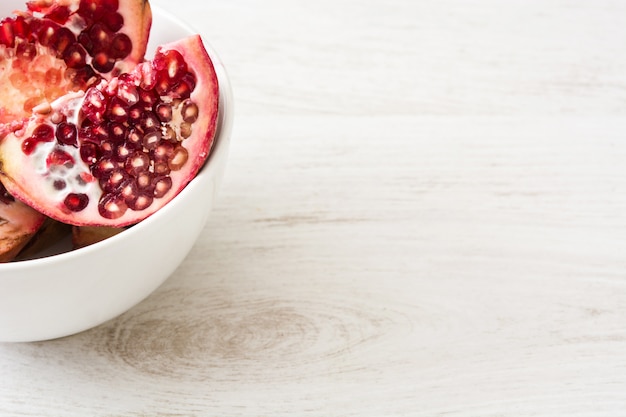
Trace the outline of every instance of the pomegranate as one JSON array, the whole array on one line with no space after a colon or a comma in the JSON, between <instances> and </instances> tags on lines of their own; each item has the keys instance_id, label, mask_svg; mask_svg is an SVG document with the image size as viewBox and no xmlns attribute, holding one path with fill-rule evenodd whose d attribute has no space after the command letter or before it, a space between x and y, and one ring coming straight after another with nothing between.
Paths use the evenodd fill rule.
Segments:
<instances>
[{"instance_id":1,"label":"pomegranate","mask_svg":"<svg viewBox=\"0 0 626 417\"><path fill-rule=\"evenodd\" d=\"M0 262L5 262L13 260L24 246L25 246L38 231L45 220L45 216L33 209L12 197L0 183Z\"/></svg>"},{"instance_id":2,"label":"pomegranate","mask_svg":"<svg viewBox=\"0 0 626 417\"><path fill-rule=\"evenodd\" d=\"M82 91L89 85L97 82L100 77L108 78L130 70L144 58L152 20L151 8L146 0L33 0L28 2L26 11L17 11L13 17L7 17L0 21L0 111L1 136L22 123L23 119L29 117L33 108L48 106L50 102L70 91Z\"/></svg>"},{"instance_id":3,"label":"pomegranate","mask_svg":"<svg viewBox=\"0 0 626 417\"><path fill-rule=\"evenodd\" d=\"M216 73L199 36L195 35L157 48L153 60L140 63L130 71L108 79L102 79L85 90L72 90L43 106L35 106L31 116L19 127L12 126L0 144L0 178L10 193L45 215L67 224L120 227L136 223L152 214L178 194L194 176L207 158L215 134L218 105L218 87Z\"/></svg>"}]
</instances>

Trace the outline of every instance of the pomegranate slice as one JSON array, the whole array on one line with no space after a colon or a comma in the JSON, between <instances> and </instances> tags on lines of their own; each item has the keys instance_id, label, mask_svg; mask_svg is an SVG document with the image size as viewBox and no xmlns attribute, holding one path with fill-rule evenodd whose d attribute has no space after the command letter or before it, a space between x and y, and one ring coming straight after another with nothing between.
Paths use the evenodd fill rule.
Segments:
<instances>
[{"instance_id":1,"label":"pomegranate slice","mask_svg":"<svg viewBox=\"0 0 626 417\"><path fill-rule=\"evenodd\" d=\"M28 243L40 228L46 219L45 216L19 201L14 199L6 190L0 182L0 262L7 262L13 260L24 246Z\"/></svg>"},{"instance_id":2,"label":"pomegranate slice","mask_svg":"<svg viewBox=\"0 0 626 417\"><path fill-rule=\"evenodd\" d=\"M11 194L48 216L68 224L119 227L136 223L152 214L178 194L195 175L208 156L215 135L218 105L218 86L215 70L199 36L195 35L157 48L154 59L137 65L134 70L91 87L85 92L71 92L50 103L50 108L36 109L22 129L9 133L0 143L0 177Z\"/></svg>"},{"instance_id":3,"label":"pomegranate slice","mask_svg":"<svg viewBox=\"0 0 626 417\"><path fill-rule=\"evenodd\" d=\"M101 77L109 78L122 72L129 71L142 61L146 50L152 19L151 9L147 0L35 0L27 2L27 11L17 11L13 17L7 17L0 21L0 98L0 122L6 126L0 133L0 137L21 124L23 119L28 117L35 107L45 108L54 100L69 91L83 90Z\"/></svg>"}]
</instances>

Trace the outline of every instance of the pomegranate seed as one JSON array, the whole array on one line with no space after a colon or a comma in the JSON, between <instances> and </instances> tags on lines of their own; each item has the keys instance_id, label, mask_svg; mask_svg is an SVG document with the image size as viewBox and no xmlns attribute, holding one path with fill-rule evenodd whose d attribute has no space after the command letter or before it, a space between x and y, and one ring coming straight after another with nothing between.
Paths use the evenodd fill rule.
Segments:
<instances>
[{"instance_id":1,"label":"pomegranate seed","mask_svg":"<svg viewBox=\"0 0 626 417\"><path fill-rule=\"evenodd\" d=\"M162 135L162 140L174 143L177 142L177 135L175 131L170 125L166 125L163 130Z\"/></svg>"},{"instance_id":2,"label":"pomegranate seed","mask_svg":"<svg viewBox=\"0 0 626 417\"><path fill-rule=\"evenodd\" d=\"M82 45L78 43L75 43L67 47L63 55L63 59L69 68L83 68L86 64L86 59L87 53Z\"/></svg>"},{"instance_id":3,"label":"pomegranate seed","mask_svg":"<svg viewBox=\"0 0 626 417\"><path fill-rule=\"evenodd\" d=\"M151 111L145 111L142 116L141 125L145 132L149 130L159 128L161 123L159 119L156 114Z\"/></svg>"},{"instance_id":4,"label":"pomegranate seed","mask_svg":"<svg viewBox=\"0 0 626 417\"><path fill-rule=\"evenodd\" d=\"M33 131L30 137L26 139L22 142L22 150L26 155L30 155L34 150L39 143L52 141L54 138L54 129L49 125L45 124L41 124L36 127Z\"/></svg>"},{"instance_id":5,"label":"pomegranate seed","mask_svg":"<svg viewBox=\"0 0 626 417\"><path fill-rule=\"evenodd\" d=\"M37 27L36 36L40 43L44 46L53 46L53 42L56 34L61 28L58 24L51 21L42 20L38 22L39 29Z\"/></svg>"},{"instance_id":6,"label":"pomegranate seed","mask_svg":"<svg viewBox=\"0 0 626 417\"><path fill-rule=\"evenodd\" d=\"M57 141L64 145L68 145L77 146L77 130L75 125L71 123L62 122L57 125L55 136Z\"/></svg>"},{"instance_id":7,"label":"pomegranate seed","mask_svg":"<svg viewBox=\"0 0 626 417\"><path fill-rule=\"evenodd\" d=\"M139 194L136 198L132 200L127 202L129 208L134 211L140 211L150 207L153 201L153 197L149 195L145 194Z\"/></svg>"},{"instance_id":8,"label":"pomegranate seed","mask_svg":"<svg viewBox=\"0 0 626 417\"><path fill-rule=\"evenodd\" d=\"M111 42L111 56L116 59L124 59L129 55L132 50L132 43L130 39L127 35L122 33L117 33L114 37Z\"/></svg>"},{"instance_id":9,"label":"pomegranate seed","mask_svg":"<svg viewBox=\"0 0 626 417\"><path fill-rule=\"evenodd\" d=\"M126 81L120 76L119 84L117 94L117 96L127 104L132 105L136 104L139 100L139 95L137 89L131 80ZM127 75L126 73L121 75Z\"/></svg>"},{"instance_id":10,"label":"pomegranate seed","mask_svg":"<svg viewBox=\"0 0 626 417\"><path fill-rule=\"evenodd\" d=\"M192 88L185 81L181 80L181 81L173 85L169 92L169 95L183 99L187 99L191 96Z\"/></svg>"},{"instance_id":11,"label":"pomegranate seed","mask_svg":"<svg viewBox=\"0 0 626 417\"><path fill-rule=\"evenodd\" d=\"M180 145L175 148L175 149L173 154L169 160L169 167L172 171L176 171L181 169L186 163L188 159L188 153L187 149Z\"/></svg>"},{"instance_id":12,"label":"pomegranate seed","mask_svg":"<svg viewBox=\"0 0 626 417\"><path fill-rule=\"evenodd\" d=\"M129 117L129 111L127 103L120 98L116 96L111 98L109 105L109 116L112 121L120 123L123 123L127 121Z\"/></svg>"},{"instance_id":13,"label":"pomegranate seed","mask_svg":"<svg viewBox=\"0 0 626 417\"><path fill-rule=\"evenodd\" d=\"M12 28L15 36L21 39L26 39L31 32L30 24L26 20L23 16L18 16L14 19Z\"/></svg>"},{"instance_id":14,"label":"pomegranate seed","mask_svg":"<svg viewBox=\"0 0 626 417\"><path fill-rule=\"evenodd\" d=\"M183 121L180 125L180 133L182 138L185 139L186 139L191 136L192 131L192 127L190 123L184 122Z\"/></svg>"},{"instance_id":15,"label":"pomegranate seed","mask_svg":"<svg viewBox=\"0 0 626 417\"><path fill-rule=\"evenodd\" d=\"M78 193L71 193L66 196L64 201L64 205L71 211L76 212L81 211L86 208L89 202L89 198L86 194Z\"/></svg>"},{"instance_id":16,"label":"pomegranate seed","mask_svg":"<svg viewBox=\"0 0 626 417\"><path fill-rule=\"evenodd\" d=\"M155 174L158 175L168 175L171 171L167 162L168 161L155 161L153 168Z\"/></svg>"},{"instance_id":17,"label":"pomegranate seed","mask_svg":"<svg viewBox=\"0 0 626 417\"><path fill-rule=\"evenodd\" d=\"M179 81L187 72L187 65L182 55L178 51L174 50L170 50L163 52L163 58L165 65L164 69L169 79Z\"/></svg>"},{"instance_id":18,"label":"pomegranate seed","mask_svg":"<svg viewBox=\"0 0 626 417\"><path fill-rule=\"evenodd\" d=\"M129 130L126 140L128 141L126 143L134 148L142 147L143 145L143 134L136 128L134 127L130 129Z\"/></svg>"},{"instance_id":19,"label":"pomegranate seed","mask_svg":"<svg viewBox=\"0 0 626 417\"><path fill-rule=\"evenodd\" d=\"M111 71L114 67L115 63L114 59L110 58L105 52L100 52L95 54L92 61L92 65L95 70L101 73L107 73Z\"/></svg>"},{"instance_id":20,"label":"pomegranate seed","mask_svg":"<svg viewBox=\"0 0 626 417\"><path fill-rule=\"evenodd\" d=\"M99 178L103 178L115 169L118 168L118 163L109 157L108 156L104 156L100 158L92 169L93 169L92 173Z\"/></svg>"},{"instance_id":21,"label":"pomegranate seed","mask_svg":"<svg viewBox=\"0 0 626 417\"><path fill-rule=\"evenodd\" d=\"M88 120L89 120L93 123L98 123L102 121L105 108L105 97L102 92L94 88L90 88L86 94L82 109Z\"/></svg>"},{"instance_id":22,"label":"pomegranate seed","mask_svg":"<svg viewBox=\"0 0 626 417\"><path fill-rule=\"evenodd\" d=\"M181 113L184 121L188 123L193 123L197 120L199 112L197 105L188 99L183 102Z\"/></svg>"},{"instance_id":23,"label":"pomegranate seed","mask_svg":"<svg viewBox=\"0 0 626 417\"><path fill-rule=\"evenodd\" d=\"M122 16L118 13L114 12L109 12L102 17L100 21L107 26L107 28L113 32L118 32L123 26L124 20Z\"/></svg>"},{"instance_id":24,"label":"pomegranate seed","mask_svg":"<svg viewBox=\"0 0 626 417\"><path fill-rule=\"evenodd\" d=\"M123 142L126 136L126 126L123 124L118 122L114 122L109 124L109 139L115 143L119 143Z\"/></svg>"},{"instance_id":25,"label":"pomegranate seed","mask_svg":"<svg viewBox=\"0 0 626 417\"><path fill-rule=\"evenodd\" d=\"M134 148L125 143L122 143L116 148L115 153L115 157L116 161L123 162L127 161L127 160L133 151Z\"/></svg>"},{"instance_id":26,"label":"pomegranate seed","mask_svg":"<svg viewBox=\"0 0 626 417\"><path fill-rule=\"evenodd\" d=\"M66 50L72 45L76 44L76 38L72 32L68 28L64 27L60 27L56 33L50 38L50 44L56 51L58 57L63 57Z\"/></svg>"},{"instance_id":27,"label":"pomegranate seed","mask_svg":"<svg viewBox=\"0 0 626 417\"><path fill-rule=\"evenodd\" d=\"M86 143L81 144L80 149L80 155L82 160L90 166L96 163L98 159L100 154L99 154L97 146L93 143L86 142Z\"/></svg>"},{"instance_id":28,"label":"pomegranate seed","mask_svg":"<svg viewBox=\"0 0 626 417\"><path fill-rule=\"evenodd\" d=\"M55 149L47 156L46 161L46 166L49 168L53 166L64 166L67 168L72 168L75 162L71 155L64 151L59 149Z\"/></svg>"},{"instance_id":29,"label":"pomegranate seed","mask_svg":"<svg viewBox=\"0 0 626 417\"><path fill-rule=\"evenodd\" d=\"M90 55L92 54L94 46L94 44L91 38L87 33L83 32L81 32L78 37L78 41L85 49Z\"/></svg>"},{"instance_id":30,"label":"pomegranate seed","mask_svg":"<svg viewBox=\"0 0 626 417\"><path fill-rule=\"evenodd\" d=\"M21 59L29 62L34 59L37 54L36 46L32 43L21 42L17 45L16 50L16 56Z\"/></svg>"},{"instance_id":31,"label":"pomegranate seed","mask_svg":"<svg viewBox=\"0 0 626 417\"><path fill-rule=\"evenodd\" d=\"M149 149L147 150L155 149L161 140L161 131L156 128L149 128L144 134L143 140L143 144L144 148Z\"/></svg>"},{"instance_id":32,"label":"pomegranate seed","mask_svg":"<svg viewBox=\"0 0 626 417\"><path fill-rule=\"evenodd\" d=\"M119 195L115 194L104 194L100 200L98 207L100 213L104 218L111 219L116 219L124 215L127 209L127 206L124 200L124 198Z\"/></svg>"},{"instance_id":33,"label":"pomegranate seed","mask_svg":"<svg viewBox=\"0 0 626 417\"><path fill-rule=\"evenodd\" d=\"M154 188L154 198L161 198L171 189L172 185L172 181L170 177L166 176L158 176L153 179L152 184Z\"/></svg>"},{"instance_id":34,"label":"pomegranate seed","mask_svg":"<svg viewBox=\"0 0 626 417\"><path fill-rule=\"evenodd\" d=\"M152 180L152 175L149 171L145 171L138 174L135 179L140 191L145 193L154 194L154 186Z\"/></svg>"},{"instance_id":35,"label":"pomegranate seed","mask_svg":"<svg viewBox=\"0 0 626 417\"><path fill-rule=\"evenodd\" d=\"M70 11L68 7L59 5L54 5L50 11L45 15L45 18L49 19L57 23L63 24L67 21L70 14Z\"/></svg>"},{"instance_id":36,"label":"pomegranate seed","mask_svg":"<svg viewBox=\"0 0 626 417\"><path fill-rule=\"evenodd\" d=\"M161 122L166 123L172 120L172 106L166 103L159 103L156 107L156 113Z\"/></svg>"},{"instance_id":37,"label":"pomegranate seed","mask_svg":"<svg viewBox=\"0 0 626 417\"><path fill-rule=\"evenodd\" d=\"M174 145L170 142L162 142L153 150L152 155L155 161L167 161L173 157L174 151Z\"/></svg>"},{"instance_id":38,"label":"pomegranate seed","mask_svg":"<svg viewBox=\"0 0 626 417\"><path fill-rule=\"evenodd\" d=\"M133 201L137 198L138 193L138 189L136 183L130 179L128 179L122 184L120 184L120 196L122 196L127 204Z\"/></svg>"},{"instance_id":39,"label":"pomegranate seed","mask_svg":"<svg viewBox=\"0 0 626 417\"><path fill-rule=\"evenodd\" d=\"M128 181L129 178L127 173L120 169L115 169L102 178L100 179L99 183L101 188L106 192L113 192L121 188L124 183Z\"/></svg>"},{"instance_id":40,"label":"pomegranate seed","mask_svg":"<svg viewBox=\"0 0 626 417\"><path fill-rule=\"evenodd\" d=\"M125 164L125 171L132 175L136 176L140 173L144 172L149 170L150 164L150 159L148 155L142 151L136 151L126 159Z\"/></svg>"},{"instance_id":41,"label":"pomegranate seed","mask_svg":"<svg viewBox=\"0 0 626 417\"><path fill-rule=\"evenodd\" d=\"M15 37L14 35L12 21L9 19L7 19L0 24L0 44L4 45L11 48L14 46Z\"/></svg>"},{"instance_id":42,"label":"pomegranate seed","mask_svg":"<svg viewBox=\"0 0 626 417\"><path fill-rule=\"evenodd\" d=\"M144 107L147 108L152 109L159 100L159 98L157 94L152 90L147 90L141 87L138 91L140 101L143 103Z\"/></svg>"}]
</instances>

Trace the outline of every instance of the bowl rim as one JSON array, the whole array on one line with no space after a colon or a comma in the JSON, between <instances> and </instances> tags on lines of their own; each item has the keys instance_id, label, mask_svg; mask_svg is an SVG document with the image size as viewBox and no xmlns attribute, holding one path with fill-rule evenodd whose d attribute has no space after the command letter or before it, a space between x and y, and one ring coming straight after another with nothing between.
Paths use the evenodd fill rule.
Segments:
<instances>
[{"instance_id":1,"label":"bowl rim","mask_svg":"<svg viewBox=\"0 0 626 417\"><path fill-rule=\"evenodd\" d=\"M174 210L177 205L182 204L185 196L194 188L194 184L201 182L210 175L215 165L210 163L219 156L227 159L234 117L234 101L231 83L223 62L216 51L208 41L202 39L205 48L213 64L218 79L219 97L217 124L213 143L209 155L201 168L193 179L187 184L183 190L164 206L147 218L118 234L85 247L74 249L60 253L23 260L12 261L0 264L0 281L5 278L7 273L27 270L31 268L39 268L55 264L59 262L68 262L74 258L86 256L91 252L96 251L107 245L114 245L121 239L137 233L154 223L158 222L161 217L165 216L167 211ZM153 14L158 14L176 24L190 34L202 33L162 7L151 4Z\"/></svg>"}]
</instances>

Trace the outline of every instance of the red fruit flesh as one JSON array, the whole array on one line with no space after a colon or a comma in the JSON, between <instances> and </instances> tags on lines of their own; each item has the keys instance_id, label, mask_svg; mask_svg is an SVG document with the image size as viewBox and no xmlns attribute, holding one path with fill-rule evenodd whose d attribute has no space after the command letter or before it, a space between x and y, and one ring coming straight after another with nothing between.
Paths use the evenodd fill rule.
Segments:
<instances>
[{"instance_id":1,"label":"red fruit flesh","mask_svg":"<svg viewBox=\"0 0 626 417\"><path fill-rule=\"evenodd\" d=\"M119 227L136 223L152 214L178 194L195 175L206 159L214 139L218 107L218 87L216 73L200 38L196 35L158 48L152 61L139 64L134 70L92 87L85 92L72 92L50 103L50 109L32 115L23 128L9 134L0 143L0 178L10 192L18 198L48 216L68 224Z\"/></svg>"},{"instance_id":2,"label":"red fruit flesh","mask_svg":"<svg viewBox=\"0 0 626 417\"><path fill-rule=\"evenodd\" d=\"M87 86L98 81L100 77L108 78L131 69L144 58L152 19L150 6L146 0L35 0L27 3L28 10L16 13L15 17L6 17L0 22L0 123L5 126L0 131L0 137L21 124L23 119L29 117L34 107L44 109L54 100L67 92L84 90Z\"/></svg>"},{"instance_id":3,"label":"red fruit flesh","mask_svg":"<svg viewBox=\"0 0 626 417\"><path fill-rule=\"evenodd\" d=\"M12 197L0 182L0 262L7 262L13 260L21 250L31 239L36 233L44 222L45 216L33 209Z\"/></svg>"}]
</instances>

